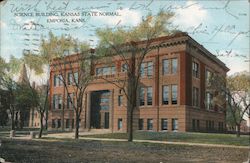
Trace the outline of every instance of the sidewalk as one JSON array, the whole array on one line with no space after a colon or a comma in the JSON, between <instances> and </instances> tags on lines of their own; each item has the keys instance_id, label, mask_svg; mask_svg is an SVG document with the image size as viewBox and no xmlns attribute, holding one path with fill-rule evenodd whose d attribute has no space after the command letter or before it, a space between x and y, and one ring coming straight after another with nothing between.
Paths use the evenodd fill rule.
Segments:
<instances>
[{"instance_id":1,"label":"sidewalk","mask_svg":"<svg viewBox=\"0 0 250 163\"><path fill-rule=\"evenodd\" d=\"M216 147L233 148L250 149L250 147L246 146L239 146L231 145L215 144L208 144L196 143L180 142L173 142L163 141L147 140L138 140L134 139L133 142L147 143L164 144L181 145L197 146L212 147ZM78 139L89 140L106 141L112 141L125 142L128 140L126 139L117 139L101 138L93 138L85 137L81 137Z\"/></svg>"},{"instance_id":2,"label":"sidewalk","mask_svg":"<svg viewBox=\"0 0 250 163\"><path fill-rule=\"evenodd\" d=\"M250 147L246 146L227 145L219 144L206 144L200 143L182 142L163 141L151 140L140 140L134 139L133 142L146 143L164 144L177 145L199 146L208 147L212 147L231 148L235 148L246 149L250 149ZM97 131L85 132L80 132L79 135L79 139L82 140L88 140L107 141L112 141L121 142L125 142L128 140L126 139L120 139L104 138L100 138L84 137L81 136L86 135L90 135L99 134L110 133L110 131L106 130L108 131L101 132ZM43 138L47 138L64 139L74 139L74 132L70 133L57 133L45 135L43 135ZM19 139L28 140L30 139L29 135L24 136L15 137L12 139ZM33 139L35 140L50 141L52 140L40 139ZM53 140L56 141L61 141L59 140Z\"/></svg>"}]
</instances>

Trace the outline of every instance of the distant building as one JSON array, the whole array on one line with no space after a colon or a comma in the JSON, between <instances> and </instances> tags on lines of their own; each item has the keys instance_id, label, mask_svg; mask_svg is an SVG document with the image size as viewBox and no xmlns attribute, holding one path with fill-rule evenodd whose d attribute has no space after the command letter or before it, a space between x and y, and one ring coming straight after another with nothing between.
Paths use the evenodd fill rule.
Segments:
<instances>
[{"instance_id":1,"label":"distant building","mask_svg":"<svg viewBox=\"0 0 250 163\"><path fill-rule=\"evenodd\" d=\"M225 116L226 112L211 105L212 95L207 91L206 87L209 76L213 73L218 73L226 77L226 74L229 70L222 61L217 58L188 35L184 33L162 37L154 39L151 48L153 49L150 53L146 55L141 67L141 72L140 87L138 90L138 108L134 112L133 126L135 130L160 131L180 131L221 132L225 130ZM112 84L103 79L125 78L126 74L124 67L125 61L118 56L114 56L112 60L112 65L106 64L105 60L99 60L97 64L93 63L92 67L92 71L95 78L88 87L84 99L84 109L81 114L80 127L81 130L94 128L101 129L109 129L114 132L121 131L127 132L127 116L126 99L122 91ZM50 75L50 98L49 121L49 129L62 129L62 125L67 130L74 129L75 118L74 111L68 101L65 89L60 80L60 75L53 65L61 58L58 58L51 64ZM74 59L76 64L71 68L64 68L65 76L68 80L67 87L72 90L72 72L77 74L78 64L77 54L68 56L68 58ZM74 92L73 91L69 93L73 99Z\"/></svg>"}]
</instances>

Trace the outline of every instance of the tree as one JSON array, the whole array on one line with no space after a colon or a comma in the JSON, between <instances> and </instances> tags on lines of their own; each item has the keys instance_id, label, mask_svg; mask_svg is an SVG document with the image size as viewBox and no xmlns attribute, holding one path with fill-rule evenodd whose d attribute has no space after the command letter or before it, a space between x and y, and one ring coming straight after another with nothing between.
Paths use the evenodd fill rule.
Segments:
<instances>
[{"instance_id":1,"label":"tree","mask_svg":"<svg viewBox=\"0 0 250 163\"><path fill-rule=\"evenodd\" d=\"M224 108L226 107L228 111L227 120L229 120L230 125L231 125L235 126L236 130L236 134L238 138L240 135L240 129L241 123L245 114L250 115L249 111L250 107L250 76L244 75L245 74L233 76L227 78L223 77L218 74L214 74L209 81L209 86L210 90L213 94L214 95L213 100L214 105L218 106L219 107Z\"/></svg>"},{"instance_id":2,"label":"tree","mask_svg":"<svg viewBox=\"0 0 250 163\"><path fill-rule=\"evenodd\" d=\"M65 91L67 99L74 110L76 123L75 124L75 139L78 139L79 135L79 122L80 116L83 110L86 109L84 104L84 95L87 87L92 79L91 72L91 54L88 50L84 52L79 53L74 57L61 57L59 61L54 63L53 68L55 70L59 73L61 77L60 80L61 80L66 91ZM69 72L71 76L65 74L69 74ZM69 69L68 71L66 70Z\"/></svg>"},{"instance_id":3,"label":"tree","mask_svg":"<svg viewBox=\"0 0 250 163\"><path fill-rule=\"evenodd\" d=\"M85 91L92 78L90 74L91 62L91 53L86 49L89 49L89 45L85 42L81 42L75 39L70 36L66 37L62 35L61 37L54 36L53 33L50 33L50 40L43 40L41 48L44 55L46 56L47 60L51 60L51 69L55 70L61 76L59 79L63 84L65 91L66 96L74 110L76 124L75 122L75 139L78 139L79 135L79 122L80 116L84 108L83 102ZM64 124L64 111L65 105L63 102L62 111L62 120ZM71 73L71 77L70 85L68 80L67 73ZM68 57L68 55L73 52L77 54L73 57ZM52 61L55 56L61 59L59 59ZM63 124L61 128L65 128ZM49 54L53 56L53 57L47 55Z\"/></svg>"},{"instance_id":4,"label":"tree","mask_svg":"<svg viewBox=\"0 0 250 163\"><path fill-rule=\"evenodd\" d=\"M8 115L7 110L9 110L9 103L8 92L6 90L0 89L0 126L6 126L8 121Z\"/></svg>"},{"instance_id":5,"label":"tree","mask_svg":"<svg viewBox=\"0 0 250 163\"><path fill-rule=\"evenodd\" d=\"M112 83L122 90L127 100L128 134L129 134L128 141L133 141L133 117L134 111L137 107L138 95L138 89L140 86L140 72L142 63L145 57L149 52L153 50L152 45L154 39L160 36L165 36L177 32L169 30L168 25L170 25L170 20L173 16L173 13L168 13L161 11L155 16L150 14L137 26L130 29L125 29L120 27L116 29L107 28L105 29L97 29L96 33L100 40L97 48L97 52L98 56L105 56L109 60L113 55L118 55L125 64L127 75L125 78L120 78L112 81L104 77L103 79L107 81Z\"/></svg>"}]
</instances>

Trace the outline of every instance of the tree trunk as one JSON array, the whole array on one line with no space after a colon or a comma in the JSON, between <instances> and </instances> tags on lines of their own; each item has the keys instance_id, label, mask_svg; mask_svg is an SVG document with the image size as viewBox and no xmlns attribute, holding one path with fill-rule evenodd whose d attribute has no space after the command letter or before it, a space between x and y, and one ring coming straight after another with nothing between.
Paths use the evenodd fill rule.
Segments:
<instances>
[{"instance_id":1,"label":"tree trunk","mask_svg":"<svg viewBox=\"0 0 250 163\"><path fill-rule=\"evenodd\" d=\"M130 107L129 110L129 114L128 121L129 119L128 133L128 141L131 142L133 141L133 110L132 106L128 106Z\"/></svg>"},{"instance_id":2,"label":"tree trunk","mask_svg":"<svg viewBox=\"0 0 250 163\"><path fill-rule=\"evenodd\" d=\"M79 137L79 117L77 112L76 114L76 118L75 116L76 121L75 128L75 139L78 139Z\"/></svg>"},{"instance_id":3,"label":"tree trunk","mask_svg":"<svg viewBox=\"0 0 250 163\"><path fill-rule=\"evenodd\" d=\"M240 126L242 125L238 124L236 126L236 136L239 137L240 137Z\"/></svg>"},{"instance_id":4,"label":"tree trunk","mask_svg":"<svg viewBox=\"0 0 250 163\"><path fill-rule=\"evenodd\" d=\"M11 114L11 130L15 130L15 121L14 114Z\"/></svg>"},{"instance_id":5,"label":"tree trunk","mask_svg":"<svg viewBox=\"0 0 250 163\"><path fill-rule=\"evenodd\" d=\"M38 138L41 138L42 137L43 129L43 113L40 113L40 127L39 134Z\"/></svg>"}]
</instances>

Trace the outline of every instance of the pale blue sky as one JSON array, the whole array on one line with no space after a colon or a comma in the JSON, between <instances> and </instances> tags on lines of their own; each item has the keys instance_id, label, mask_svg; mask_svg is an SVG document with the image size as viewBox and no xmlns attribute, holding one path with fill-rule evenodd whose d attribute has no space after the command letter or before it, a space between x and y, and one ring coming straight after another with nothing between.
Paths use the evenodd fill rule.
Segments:
<instances>
[{"instance_id":1,"label":"pale blue sky","mask_svg":"<svg viewBox=\"0 0 250 163\"><path fill-rule=\"evenodd\" d=\"M107 26L112 27L124 25L129 26L137 25L148 12L155 14L162 8L167 11L173 11L177 15L172 19L173 25L177 25L181 30L186 31L196 40L211 52L216 55L232 70L228 74L245 70L249 71L249 62L245 62L249 57L249 3L247 0L227 1L220 0L212 1L200 1L196 0L188 1L173 0L137 1L129 0L131 1L93 1L75 0L71 1L41 0L28 0L24 2L17 0L7 0L6 3L1 3L1 56L8 59L11 54L19 58L22 54L23 49L27 49L36 52L39 46L39 40L42 34L46 36L50 29L55 35L69 34L78 39L91 42L93 48L98 41L94 34L95 28L99 28ZM51 17L47 16L34 16L36 13L52 12L56 9L60 15L61 11L74 13L94 11L103 12L118 12L120 16L70 16L66 17L58 16ZM87 21L83 23L47 23L48 18L61 19L66 18L71 20L81 18ZM31 21L43 25L45 29L34 29L34 24L32 25ZM32 13L33 16L14 16L14 13ZM24 26L31 30L23 30ZM73 28L70 30L64 30L68 27Z\"/></svg>"}]
</instances>

